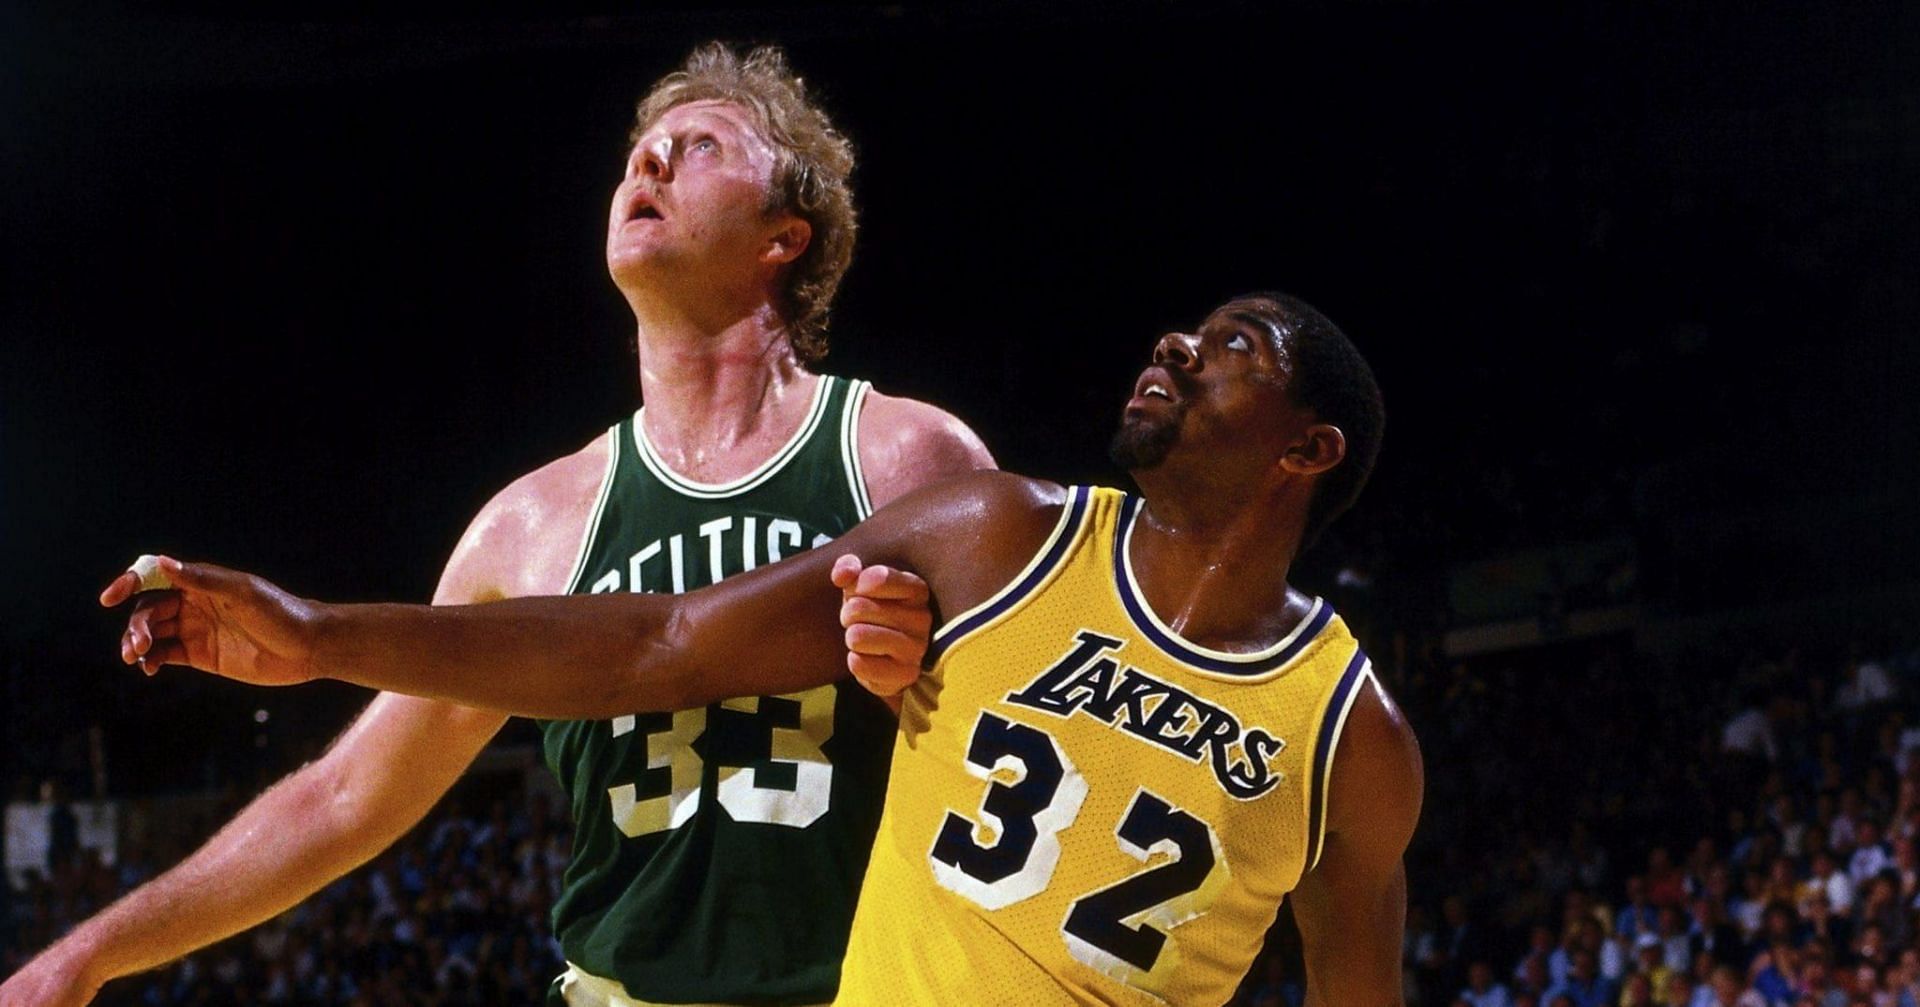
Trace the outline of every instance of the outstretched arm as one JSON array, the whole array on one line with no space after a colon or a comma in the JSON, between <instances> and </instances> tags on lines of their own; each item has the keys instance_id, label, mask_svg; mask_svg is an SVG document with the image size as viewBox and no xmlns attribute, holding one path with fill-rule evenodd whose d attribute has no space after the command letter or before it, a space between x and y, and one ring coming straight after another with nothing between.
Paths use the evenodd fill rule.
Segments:
<instances>
[{"instance_id":1,"label":"outstretched arm","mask_svg":"<svg viewBox=\"0 0 1920 1007\"><path fill-rule=\"evenodd\" d=\"M852 554L891 567L909 567L925 577L937 605L958 612L1012 577L1046 533L1059 506L1060 488L999 473L980 473L907 495L831 545L685 595L611 594L585 597L517 599L484 606L329 605L300 599L259 578L198 563L168 567L177 589L143 599L123 640L123 658L148 670L165 663L185 664L259 684L288 684L319 677L538 717L593 718L701 705L721 698L798 691L835 679L847 653L839 617L844 595L831 578L837 557ZM124 575L101 598L108 605L125 599L135 585Z\"/></svg>"},{"instance_id":2,"label":"outstretched arm","mask_svg":"<svg viewBox=\"0 0 1920 1007\"><path fill-rule=\"evenodd\" d=\"M302 767L260 795L190 856L73 929L0 986L0 1007L77 1007L90 1001L105 982L164 964L271 918L380 852L423 817L504 723L504 714L407 696L380 695L319 759ZM469 604L531 587L509 579L502 558L511 557L527 577L571 560L543 563L528 553L534 547L520 522L502 517L546 513L537 494L530 498L523 481L497 499L476 518L443 573L434 601L439 604Z\"/></svg>"},{"instance_id":3,"label":"outstretched arm","mask_svg":"<svg viewBox=\"0 0 1920 1007\"><path fill-rule=\"evenodd\" d=\"M1308 1006L1398 1007L1403 1001L1401 950L1407 898L1403 856L1420 812L1424 784L1421 757L1412 732L1382 688L1370 676L1354 704L1335 752L1328 802L1328 832L1319 865L1304 877L1291 896L1303 942Z\"/></svg>"}]
</instances>

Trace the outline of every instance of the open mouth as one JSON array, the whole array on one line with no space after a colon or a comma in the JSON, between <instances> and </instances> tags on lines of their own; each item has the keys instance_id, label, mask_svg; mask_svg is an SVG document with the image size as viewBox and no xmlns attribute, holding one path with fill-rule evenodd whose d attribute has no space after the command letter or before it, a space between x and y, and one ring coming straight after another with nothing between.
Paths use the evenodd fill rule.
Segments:
<instances>
[{"instance_id":1,"label":"open mouth","mask_svg":"<svg viewBox=\"0 0 1920 1007\"><path fill-rule=\"evenodd\" d=\"M1135 399L1156 400L1172 403L1178 401L1177 389L1171 375L1158 366L1147 369L1136 384Z\"/></svg>"},{"instance_id":2,"label":"open mouth","mask_svg":"<svg viewBox=\"0 0 1920 1007\"><path fill-rule=\"evenodd\" d=\"M630 199L629 211L626 219L630 222L637 220L659 220L664 218L657 208L649 194L643 191L636 191Z\"/></svg>"}]
</instances>

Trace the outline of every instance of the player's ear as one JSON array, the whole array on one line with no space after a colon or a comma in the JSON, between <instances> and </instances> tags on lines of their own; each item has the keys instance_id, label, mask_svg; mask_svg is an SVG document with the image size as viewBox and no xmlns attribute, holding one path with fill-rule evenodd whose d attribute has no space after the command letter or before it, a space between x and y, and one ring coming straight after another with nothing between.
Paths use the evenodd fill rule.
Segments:
<instances>
[{"instance_id":1,"label":"player's ear","mask_svg":"<svg viewBox=\"0 0 1920 1007\"><path fill-rule=\"evenodd\" d=\"M1329 470L1343 460L1346 452L1346 439L1343 432L1335 425L1324 423L1315 423L1306 427L1298 438L1280 458L1279 463L1284 470L1297 475L1313 476Z\"/></svg>"},{"instance_id":2,"label":"player's ear","mask_svg":"<svg viewBox=\"0 0 1920 1007\"><path fill-rule=\"evenodd\" d=\"M776 265L793 262L803 254L811 241L811 224L804 219L784 211L778 217L778 226L769 237L762 253L763 261Z\"/></svg>"}]
</instances>

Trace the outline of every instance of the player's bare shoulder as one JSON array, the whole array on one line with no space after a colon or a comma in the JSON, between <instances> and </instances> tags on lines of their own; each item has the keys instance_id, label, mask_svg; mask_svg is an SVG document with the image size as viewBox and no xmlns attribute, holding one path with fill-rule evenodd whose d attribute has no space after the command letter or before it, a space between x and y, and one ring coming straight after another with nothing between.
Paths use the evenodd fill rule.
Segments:
<instances>
[{"instance_id":1,"label":"player's bare shoulder","mask_svg":"<svg viewBox=\"0 0 1920 1007\"><path fill-rule=\"evenodd\" d=\"M1424 795L1424 768L1418 741L1403 714L1376 676L1369 675L1341 733L1329 800L1329 830L1346 836L1363 835L1392 847L1381 854L1397 859L1417 822Z\"/></svg>"},{"instance_id":2,"label":"player's bare shoulder","mask_svg":"<svg viewBox=\"0 0 1920 1007\"><path fill-rule=\"evenodd\" d=\"M917 488L975 470L998 467L982 440L959 418L926 402L869 391L862 405L857 428L857 446L869 496L877 508Z\"/></svg>"},{"instance_id":3,"label":"player's bare shoulder","mask_svg":"<svg viewBox=\"0 0 1920 1007\"><path fill-rule=\"evenodd\" d=\"M611 455L609 440L604 434L580 448L514 480L487 502L469 525L451 557L435 601L442 603L564 593L567 579L583 545L589 520L608 474Z\"/></svg>"},{"instance_id":4,"label":"player's bare shoulder","mask_svg":"<svg viewBox=\"0 0 1920 1007\"><path fill-rule=\"evenodd\" d=\"M935 585L942 611L961 612L1003 588L1031 559L1057 527L1069 498L1069 490L1055 483L995 470L975 470L916 490L870 520L880 534L909 544L909 566Z\"/></svg>"}]
</instances>

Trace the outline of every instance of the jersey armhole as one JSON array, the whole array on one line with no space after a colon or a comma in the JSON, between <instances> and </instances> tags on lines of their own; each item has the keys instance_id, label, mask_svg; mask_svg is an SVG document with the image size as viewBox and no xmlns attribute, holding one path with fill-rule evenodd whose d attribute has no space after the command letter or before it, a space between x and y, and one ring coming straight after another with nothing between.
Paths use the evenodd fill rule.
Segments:
<instances>
[{"instance_id":1,"label":"jersey armhole","mask_svg":"<svg viewBox=\"0 0 1920 1007\"><path fill-rule=\"evenodd\" d=\"M874 512L859 453L860 423L866 397L872 386L867 381L848 379L849 388L840 422L840 446L849 490L858 520L864 520Z\"/></svg>"},{"instance_id":2,"label":"jersey armhole","mask_svg":"<svg viewBox=\"0 0 1920 1007\"><path fill-rule=\"evenodd\" d=\"M1092 487L1076 486L1071 488L1055 527L1027 565L1008 584L986 600L946 622L934 631L922 666L933 669L951 648L1014 610L1040 590L1065 563L1075 542L1081 538L1090 523Z\"/></svg>"},{"instance_id":3,"label":"jersey armhole","mask_svg":"<svg viewBox=\"0 0 1920 1007\"><path fill-rule=\"evenodd\" d=\"M1336 750L1352 707L1362 690L1362 685L1374 675L1371 663L1364 652L1356 648L1355 654L1335 685L1325 710L1317 736L1308 784L1309 794L1307 813L1307 850L1302 869L1303 875L1314 870L1323 851L1326 827L1326 806Z\"/></svg>"},{"instance_id":4,"label":"jersey armhole","mask_svg":"<svg viewBox=\"0 0 1920 1007\"><path fill-rule=\"evenodd\" d=\"M620 454L621 445L619 435L621 424L615 424L608 432L608 460L596 500L582 531L582 541L575 561L566 581L565 594L574 594L580 589L579 581L584 575L588 560L598 539L602 518L609 499Z\"/></svg>"}]
</instances>

